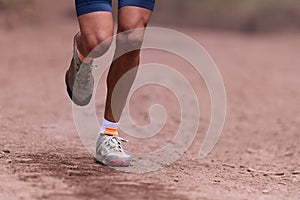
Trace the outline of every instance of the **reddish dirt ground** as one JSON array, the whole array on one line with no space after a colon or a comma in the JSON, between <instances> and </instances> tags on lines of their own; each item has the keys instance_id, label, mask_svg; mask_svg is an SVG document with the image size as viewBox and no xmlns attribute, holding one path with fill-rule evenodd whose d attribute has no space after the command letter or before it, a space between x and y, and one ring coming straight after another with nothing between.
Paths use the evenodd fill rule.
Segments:
<instances>
[{"instance_id":1,"label":"reddish dirt ground","mask_svg":"<svg viewBox=\"0 0 300 200\"><path fill-rule=\"evenodd\" d=\"M124 173L95 163L82 144L76 131L72 114L72 106L66 94L64 82L64 73L69 63L72 38L78 26L74 23L63 23L44 27L22 27L9 30L0 30L1 39L0 44L1 49L0 98L1 109L0 116L0 166L1 170L0 199L199 199L300 199L300 92L299 88L300 82L300 39L299 35L288 33L261 35L247 35L175 28L191 36L203 45L213 57L222 74L227 91L228 103L227 118L223 133L212 153L204 159L198 159L198 153L209 119L209 99L204 86L198 90L204 92L200 105L203 123L193 144L185 154L176 162L159 171L143 174ZM140 148L153 148L153 143L160 141L160 137L155 137L151 143L130 143L125 146L130 150L130 145ZM172 134L172 128L177 126L176 122L171 122L169 131L165 135ZM175 66L179 64L170 58L166 62ZM134 100L136 102L145 97L137 94ZM97 107L100 113L104 105L98 102ZM177 66L183 68L188 75L190 68L185 66ZM162 54L157 60L168 59ZM138 116L139 108L131 111ZM145 55L145 60L151 59ZM177 113L176 108L172 112Z\"/></svg>"}]
</instances>

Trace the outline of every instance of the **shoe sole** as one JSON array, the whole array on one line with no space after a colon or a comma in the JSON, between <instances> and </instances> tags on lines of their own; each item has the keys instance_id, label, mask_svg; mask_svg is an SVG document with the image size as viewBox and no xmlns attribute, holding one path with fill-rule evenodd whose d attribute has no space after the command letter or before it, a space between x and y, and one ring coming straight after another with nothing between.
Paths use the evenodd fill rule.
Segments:
<instances>
[{"instance_id":1,"label":"shoe sole","mask_svg":"<svg viewBox=\"0 0 300 200\"><path fill-rule=\"evenodd\" d=\"M84 106L88 105L91 100L92 96L92 94L85 99L86 100L80 101L74 96L72 91L69 85L68 84L68 70L65 74L65 83L67 88L67 92L70 98L76 105L80 106Z\"/></svg>"},{"instance_id":2,"label":"shoe sole","mask_svg":"<svg viewBox=\"0 0 300 200\"><path fill-rule=\"evenodd\" d=\"M130 166L131 158L125 159L119 159L117 158L109 160L106 159L101 156L96 155L98 156L96 156L96 161L104 165L112 167L126 167Z\"/></svg>"}]
</instances>

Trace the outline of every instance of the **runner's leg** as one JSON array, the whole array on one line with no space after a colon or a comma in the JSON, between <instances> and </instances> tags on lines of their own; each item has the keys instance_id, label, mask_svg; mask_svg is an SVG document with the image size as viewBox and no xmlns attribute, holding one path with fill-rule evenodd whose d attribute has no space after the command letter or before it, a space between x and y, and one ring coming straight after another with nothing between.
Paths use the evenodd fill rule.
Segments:
<instances>
[{"instance_id":1,"label":"runner's leg","mask_svg":"<svg viewBox=\"0 0 300 200\"><path fill-rule=\"evenodd\" d=\"M92 70L93 64L92 59L101 56L107 51L111 43L110 39L113 33L113 19L111 11L111 0L75 0L76 8L80 30L74 37L73 53L73 57L65 76L65 80L68 94L74 103L80 106L86 106L90 101L92 96L94 83L94 79L92 75ZM92 51L92 55L87 55ZM101 43L100 48L98 45ZM93 48L98 47L96 50ZM86 58L88 56L91 58Z\"/></svg>"},{"instance_id":2,"label":"runner's leg","mask_svg":"<svg viewBox=\"0 0 300 200\"><path fill-rule=\"evenodd\" d=\"M121 56L114 61L111 65L107 79L107 86L108 90L106 102L105 113L104 118L112 122L118 122L127 99L128 93L136 76L137 68L136 68L139 64L140 58L140 50L135 50ZM145 8L134 6L123 6L119 9L118 18L118 33L126 31L126 34L122 34L118 36L117 40L117 44L116 55L121 54L124 49L140 47L143 41L144 31L134 29L138 28L142 28L146 27L150 19L152 12L152 10ZM126 81L126 83L122 85L121 92L117 94L117 100L115 104L115 98L113 108L114 114L112 111L112 95L116 84L120 79L123 75L131 69L134 69L132 73L130 73L129 77Z\"/></svg>"}]
</instances>

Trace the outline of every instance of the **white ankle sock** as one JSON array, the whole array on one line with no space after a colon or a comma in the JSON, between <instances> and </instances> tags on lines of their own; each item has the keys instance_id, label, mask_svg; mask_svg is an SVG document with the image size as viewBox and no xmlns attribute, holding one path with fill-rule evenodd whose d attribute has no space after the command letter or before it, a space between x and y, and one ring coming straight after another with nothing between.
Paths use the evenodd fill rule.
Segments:
<instances>
[{"instance_id":1,"label":"white ankle sock","mask_svg":"<svg viewBox=\"0 0 300 200\"><path fill-rule=\"evenodd\" d=\"M111 122L107 120L104 118L103 119L102 126L100 130L98 135L101 136L99 135L103 134L106 128L112 128L114 129L118 127L118 123L114 122Z\"/></svg>"}]
</instances>

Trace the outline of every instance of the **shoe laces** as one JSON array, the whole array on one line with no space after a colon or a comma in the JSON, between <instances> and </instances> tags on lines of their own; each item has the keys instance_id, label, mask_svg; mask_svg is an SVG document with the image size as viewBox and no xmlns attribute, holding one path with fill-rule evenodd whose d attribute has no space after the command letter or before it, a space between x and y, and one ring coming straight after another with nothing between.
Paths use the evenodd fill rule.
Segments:
<instances>
[{"instance_id":1,"label":"shoe laces","mask_svg":"<svg viewBox=\"0 0 300 200\"><path fill-rule=\"evenodd\" d=\"M122 145L121 147L121 142L129 142L129 141L122 138L118 136L109 136L109 139L105 142L106 146L110 147L109 148L118 152L123 152Z\"/></svg>"}]
</instances>

